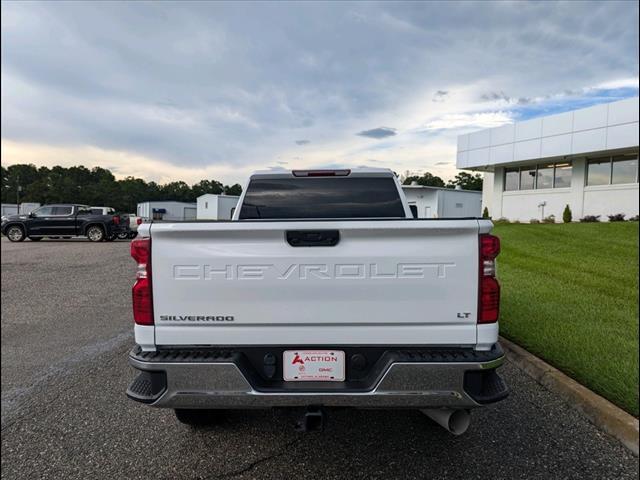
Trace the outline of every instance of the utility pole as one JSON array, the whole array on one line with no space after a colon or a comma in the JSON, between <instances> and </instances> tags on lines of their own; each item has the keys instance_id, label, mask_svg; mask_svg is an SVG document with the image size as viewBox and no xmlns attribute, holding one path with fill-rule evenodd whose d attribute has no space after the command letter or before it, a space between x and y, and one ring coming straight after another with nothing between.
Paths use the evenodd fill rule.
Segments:
<instances>
[{"instance_id":1,"label":"utility pole","mask_svg":"<svg viewBox=\"0 0 640 480\"><path fill-rule=\"evenodd\" d=\"M16 199L17 213L20 214L20 209L19 194L21 190L21 187L19 183L19 176L17 176L16 179Z\"/></svg>"}]
</instances>

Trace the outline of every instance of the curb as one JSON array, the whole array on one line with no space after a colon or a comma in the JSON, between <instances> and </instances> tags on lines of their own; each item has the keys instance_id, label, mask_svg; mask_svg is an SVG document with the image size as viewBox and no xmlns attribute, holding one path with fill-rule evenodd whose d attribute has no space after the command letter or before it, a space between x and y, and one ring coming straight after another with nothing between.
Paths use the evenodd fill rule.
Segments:
<instances>
[{"instance_id":1,"label":"curb","mask_svg":"<svg viewBox=\"0 0 640 480\"><path fill-rule=\"evenodd\" d=\"M637 456L639 452L639 422L636 418L602 397L593 392L526 350L501 336L500 343L507 354L509 360L540 384L561 397L590 420L596 426L616 439Z\"/></svg>"}]
</instances>

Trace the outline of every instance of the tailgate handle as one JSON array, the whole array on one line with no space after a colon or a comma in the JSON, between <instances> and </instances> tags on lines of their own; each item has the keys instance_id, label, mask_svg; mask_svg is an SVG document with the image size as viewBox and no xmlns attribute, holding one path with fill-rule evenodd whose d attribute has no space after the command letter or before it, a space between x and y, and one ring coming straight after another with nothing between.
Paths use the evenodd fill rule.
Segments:
<instances>
[{"instance_id":1,"label":"tailgate handle","mask_svg":"<svg viewBox=\"0 0 640 480\"><path fill-rule=\"evenodd\" d=\"M286 241L293 247L309 247L330 246L334 246L338 244L340 237L339 230L297 230L295 231L286 231Z\"/></svg>"}]
</instances>

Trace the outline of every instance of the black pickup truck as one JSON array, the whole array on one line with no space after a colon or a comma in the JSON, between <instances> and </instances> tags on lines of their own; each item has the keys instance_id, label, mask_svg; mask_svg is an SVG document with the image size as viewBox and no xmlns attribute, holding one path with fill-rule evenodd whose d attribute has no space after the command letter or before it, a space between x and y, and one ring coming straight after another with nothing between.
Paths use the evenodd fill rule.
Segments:
<instances>
[{"instance_id":1,"label":"black pickup truck","mask_svg":"<svg viewBox=\"0 0 640 480\"><path fill-rule=\"evenodd\" d=\"M11 242L19 242L27 238L33 241L38 241L45 237L59 237L86 236L91 242L108 241L114 240L119 234L129 230L128 220L117 214L96 214L89 206L74 204L56 204L42 206L28 214L10 215L2 218L1 231Z\"/></svg>"}]
</instances>

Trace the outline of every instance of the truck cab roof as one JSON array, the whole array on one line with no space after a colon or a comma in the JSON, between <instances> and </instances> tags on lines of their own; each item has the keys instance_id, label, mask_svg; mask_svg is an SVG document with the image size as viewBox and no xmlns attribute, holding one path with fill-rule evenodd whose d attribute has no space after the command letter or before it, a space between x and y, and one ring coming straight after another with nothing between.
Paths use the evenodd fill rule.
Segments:
<instances>
[{"instance_id":1,"label":"truck cab roof","mask_svg":"<svg viewBox=\"0 0 640 480\"><path fill-rule=\"evenodd\" d=\"M275 178L300 177L305 176L335 176L366 177L395 176L394 172L387 168L363 167L358 167L354 168L329 168L307 169L296 169L290 170L282 168L277 168L266 170L258 170L253 172L249 178L252 179L260 177Z\"/></svg>"}]
</instances>

